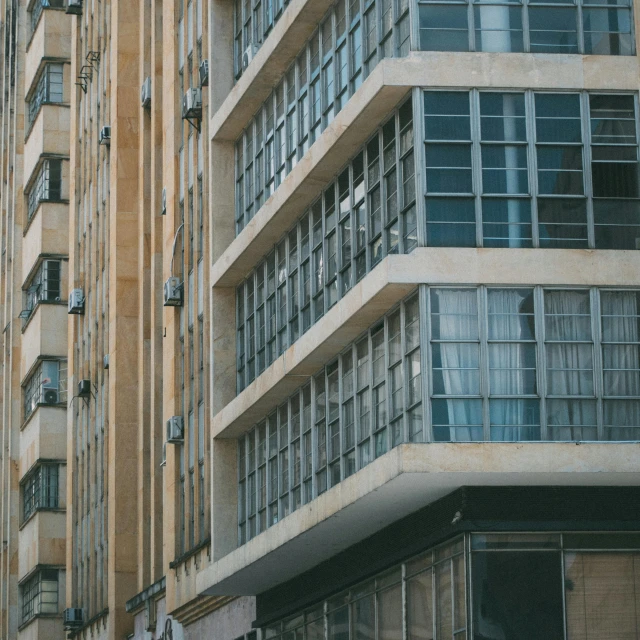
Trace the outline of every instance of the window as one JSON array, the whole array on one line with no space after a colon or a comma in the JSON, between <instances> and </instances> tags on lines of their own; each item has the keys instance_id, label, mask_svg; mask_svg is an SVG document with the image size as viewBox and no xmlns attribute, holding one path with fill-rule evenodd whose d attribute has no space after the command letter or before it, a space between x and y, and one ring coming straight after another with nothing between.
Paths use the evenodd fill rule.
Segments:
<instances>
[{"instance_id":1,"label":"window","mask_svg":"<svg viewBox=\"0 0 640 640\"><path fill-rule=\"evenodd\" d=\"M640 246L640 196L638 184L638 147L635 98L631 95L613 94L473 92L429 92L424 92L426 219L426 244L432 246L459 246L635 249Z\"/></svg>"},{"instance_id":2,"label":"window","mask_svg":"<svg viewBox=\"0 0 640 640\"><path fill-rule=\"evenodd\" d=\"M25 323L31 316L37 305L42 302L58 303L61 299L61 260L43 260L38 267L33 277L24 292L24 305L20 316Z\"/></svg>"},{"instance_id":3,"label":"window","mask_svg":"<svg viewBox=\"0 0 640 640\"><path fill-rule=\"evenodd\" d=\"M386 57L407 55L409 51L409 3L404 0L397 2L391 0L353 1L338 0L320 23L319 28L299 53L296 60L284 74L280 82L236 143L236 234L242 230L317 138L329 125L380 60ZM363 68L363 41L361 17L366 4L366 16L375 16L377 3L381 3L382 28L367 39L367 61ZM236 23L236 43L241 39L240 25ZM242 2L246 16L250 0Z\"/></svg>"},{"instance_id":4,"label":"window","mask_svg":"<svg viewBox=\"0 0 640 640\"><path fill-rule=\"evenodd\" d=\"M67 365L66 360L41 360L33 372L23 385L24 409L24 417L25 421L41 404L48 405L55 405L66 403L67 397L66 377Z\"/></svg>"},{"instance_id":5,"label":"window","mask_svg":"<svg viewBox=\"0 0 640 640\"><path fill-rule=\"evenodd\" d=\"M58 159L45 159L41 164L35 176L35 178L27 194L28 206L28 219L31 220L41 202L48 201L60 201L62 198L62 160Z\"/></svg>"},{"instance_id":6,"label":"window","mask_svg":"<svg viewBox=\"0 0 640 640\"><path fill-rule=\"evenodd\" d=\"M474 533L430 549L340 593L265 627L262 636L274 640L285 640L290 637L312 640L461 640L467 638L478 640L496 640L506 638L522 640L546 640L564 638L583 640L595 634L599 638L634 638L640 619L637 604L639 554L637 535L620 533L585 534L579 533L508 533L490 534Z\"/></svg>"},{"instance_id":7,"label":"window","mask_svg":"<svg viewBox=\"0 0 640 640\"><path fill-rule=\"evenodd\" d=\"M398 445L406 442L531 441L640 441L640 290L497 287L421 287L301 386L267 418L239 439L240 537L247 540ZM254 506L254 494L261 496Z\"/></svg>"},{"instance_id":8,"label":"window","mask_svg":"<svg viewBox=\"0 0 640 640\"><path fill-rule=\"evenodd\" d=\"M27 106L28 118L28 127L30 128L35 120L43 104L58 103L63 103L63 64L49 63L45 65L29 101Z\"/></svg>"},{"instance_id":9,"label":"window","mask_svg":"<svg viewBox=\"0 0 640 640\"><path fill-rule=\"evenodd\" d=\"M237 388L239 392L249 384L333 306L388 253L409 252L417 245L416 192L414 160L412 104L409 99L374 136L303 215L297 225L284 236L271 253L237 289ZM381 181L386 187L386 196L381 200Z\"/></svg>"},{"instance_id":10,"label":"window","mask_svg":"<svg viewBox=\"0 0 640 640\"><path fill-rule=\"evenodd\" d=\"M58 591L58 570L41 568L31 577L20 585L20 594L22 610L22 623L24 624L35 616L45 614L59 614Z\"/></svg>"},{"instance_id":11,"label":"window","mask_svg":"<svg viewBox=\"0 0 640 640\"><path fill-rule=\"evenodd\" d=\"M43 509L56 509L59 505L59 464L40 464L25 477L21 483L22 487L23 507L23 521L26 521L36 510Z\"/></svg>"},{"instance_id":12,"label":"window","mask_svg":"<svg viewBox=\"0 0 640 640\"><path fill-rule=\"evenodd\" d=\"M631 24L632 20L630 0L615 0L611 2L586 0L561 0L550 3L539 0L523 0L514 2L507 0L419 0L419 21L420 49L430 51L469 51L555 53L580 53L606 55L632 55L634 50Z\"/></svg>"},{"instance_id":13,"label":"window","mask_svg":"<svg viewBox=\"0 0 640 640\"><path fill-rule=\"evenodd\" d=\"M419 304L418 295L413 295L315 376L312 381L299 389L273 413L239 440L239 489L240 539L248 540L326 490L342 481L373 460L400 443L422 439L422 411L421 350L418 336Z\"/></svg>"}]
</instances>

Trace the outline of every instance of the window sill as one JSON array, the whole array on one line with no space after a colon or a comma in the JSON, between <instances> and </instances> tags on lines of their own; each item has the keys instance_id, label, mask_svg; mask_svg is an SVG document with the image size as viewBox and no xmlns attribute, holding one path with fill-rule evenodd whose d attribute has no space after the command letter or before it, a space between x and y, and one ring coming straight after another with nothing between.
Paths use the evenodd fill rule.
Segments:
<instances>
[{"instance_id":1,"label":"window sill","mask_svg":"<svg viewBox=\"0 0 640 640\"><path fill-rule=\"evenodd\" d=\"M22 522L19 526L19 531L22 531L30 521L34 518L36 514L41 512L62 513L66 513L66 509L61 507L53 508L41 507L36 509L25 519Z\"/></svg>"},{"instance_id":2,"label":"window sill","mask_svg":"<svg viewBox=\"0 0 640 640\"><path fill-rule=\"evenodd\" d=\"M33 418L37 414L40 407L63 409L66 411L67 407L66 402L63 402L55 404L50 404L39 402L36 407L31 413L23 422L20 428L20 431L23 431Z\"/></svg>"},{"instance_id":3,"label":"window sill","mask_svg":"<svg viewBox=\"0 0 640 640\"><path fill-rule=\"evenodd\" d=\"M32 223L39 211L43 203L47 203L64 204L69 205L70 201L68 199L64 199L43 199L39 201L37 206L33 214L28 218L23 231L23 237L25 237Z\"/></svg>"},{"instance_id":4,"label":"window sill","mask_svg":"<svg viewBox=\"0 0 640 640\"><path fill-rule=\"evenodd\" d=\"M58 619L62 620L63 616L61 613L50 614L42 613L35 614L26 621L21 624L18 628L18 632L20 632L27 627L37 619Z\"/></svg>"},{"instance_id":5,"label":"window sill","mask_svg":"<svg viewBox=\"0 0 640 640\"><path fill-rule=\"evenodd\" d=\"M174 569L211 544L211 540L209 536L202 541L180 556L176 557L169 565L170 569Z\"/></svg>"}]
</instances>

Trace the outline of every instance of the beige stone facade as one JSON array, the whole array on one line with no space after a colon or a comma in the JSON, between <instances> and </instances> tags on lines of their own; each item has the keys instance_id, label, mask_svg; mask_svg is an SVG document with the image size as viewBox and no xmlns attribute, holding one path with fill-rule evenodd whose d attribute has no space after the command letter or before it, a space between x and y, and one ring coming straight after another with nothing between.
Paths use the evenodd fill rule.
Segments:
<instances>
[{"instance_id":1,"label":"beige stone facade","mask_svg":"<svg viewBox=\"0 0 640 640\"><path fill-rule=\"evenodd\" d=\"M640 482L640 338L636 333L640 305L639 3L568 2L555 13L531 0L518 4L413 0L114 0L0 0L2 91L0 102L0 310L3 318L0 477L0 640L22 638L261 640L262 631L289 640L281 624L322 606L323 638L301 631L305 640L334 640L327 597L351 585L342 565L364 580L367 568L346 563L410 519L466 491L561 491L582 496L612 489L632 498ZM431 546L461 534L469 554L476 533L462 509L426 538ZM551 338L556 316L589 323L581 338ZM471 637L481 626L472 613L476 595L467 581L468 617L447 638ZM521 332L515 339L495 317L512 314ZM371 640L406 640L406 624L395 637L373 630ZM574 513L558 531L579 530L582 516ZM388 549L388 566L410 556ZM622 514L625 531L634 533L640 524ZM498 119L503 131L494 139L487 132ZM376 558L370 575L386 567Z\"/></svg>"}]
</instances>

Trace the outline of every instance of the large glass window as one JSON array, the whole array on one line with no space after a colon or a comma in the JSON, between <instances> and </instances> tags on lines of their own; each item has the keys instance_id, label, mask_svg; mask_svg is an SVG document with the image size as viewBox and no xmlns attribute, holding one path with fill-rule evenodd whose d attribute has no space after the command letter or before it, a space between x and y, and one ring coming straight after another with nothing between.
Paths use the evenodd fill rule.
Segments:
<instances>
[{"instance_id":1,"label":"large glass window","mask_svg":"<svg viewBox=\"0 0 640 640\"><path fill-rule=\"evenodd\" d=\"M33 181L26 195L28 204L28 219L31 220L41 202L46 201L60 201L62 197L62 159L45 159L40 165Z\"/></svg>"},{"instance_id":2,"label":"large glass window","mask_svg":"<svg viewBox=\"0 0 640 640\"><path fill-rule=\"evenodd\" d=\"M418 0L419 44L421 50L434 51L469 51L555 53L580 53L606 55L632 55L634 51L631 5L630 0L614 0L610 2L594 0L556 0L552 2L545 0Z\"/></svg>"},{"instance_id":3,"label":"large glass window","mask_svg":"<svg viewBox=\"0 0 640 640\"><path fill-rule=\"evenodd\" d=\"M22 623L25 623L37 615L46 614L59 614L58 591L58 569L52 569L40 568L34 575L20 585L20 595L22 611Z\"/></svg>"},{"instance_id":4,"label":"large glass window","mask_svg":"<svg viewBox=\"0 0 640 640\"><path fill-rule=\"evenodd\" d=\"M269 640L458 640L469 638L475 640L588 640L592 638L635 638L640 621L637 592L640 587L640 554L637 534L529 533L499 533L495 534L472 534L427 551L353 586L348 590L266 627L262 635Z\"/></svg>"},{"instance_id":5,"label":"large glass window","mask_svg":"<svg viewBox=\"0 0 640 640\"><path fill-rule=\"evenodd\" d=\"M47 464L39 464L21 481L23 504L23 520L27 520L36 510L43 509L54 509L59 507L59 464L45 463Z\"/></svg>"},{"instance_id":6,"label":"large glass window","mask_svg":"<svg viewBox=\"0 0 640 640\"><path fill-rule=\"evenodd\" d=\"M417 228L412 106L410 99L379 130L303 215L295 227L286 234L267 257L237 289L237 390L242 390L332 307L388 253L407 253L417 246Z\"/></svg>"},{"instance_id":7,"label":"large glass window","mask_svg":"<svg viewBox=\"0 0 640 640\"><path fill-rule=\"evenodd\" d=\"M37 365L32 373L23 385L24 415L25 420L36 410L39 405L65 405L67 398L67 380L66 376L67 368L66 360L42 360Z\"/></svg>"},{"instance_id":8,"label":"large glass window","mask_svg":"<svg viewBox=\"0 0 640 640\"><path fill-rule=\"evenodd\" d=\"M331 122L379 61L386 57L407 55L409 51L409 2L385 0L338 0L320 23L318 29L299 54L244 132L236 142L236 233L240 232L253 217L307 150ZM364 15L366 37L362 32L362 15Z\"/></svg>"},{"instance_id":9,"label":"large glass window","mask_svg":"<svg viewBox=\"0 0 640 640\"><path fill-rule=\"evenodd\" d=\"M63 103L63 64L48 63L44 67L34 90L27 104L28 122L28 127L30 128L37 116L43 104L58 103Z\"/></svg>"},{"instance_id":10,"label":"large glass window","mask_svg":"<svg viewBox=\"0 0 640 640\"><path fill-rule=\"evenodd\" d=\"M640 440L640 290L477 287L423 287L410 296L330 362L263 421L239 439L240 539L248 539L401 443L439 441L631 441Z\"/></svg>"},{"instance_id":11,"label":"large glass window","mask_svg":"<svg viewBox=\"0 0 640 640\"><path fill-rule=\"evenodd\" d=\"M640 247L640 196L638 184L638 138L635 96L612 94L476 92L428 92L424 93L426 244L433 246L458 246L633 249Z\"/></svg>"},{"instance_id":12,"label":"large glass window","mask_svg":"<svg viewBox=\"0 0 640 640\"><path fill-rule=\"evenodd\" d=\"M25 324L31 316L37 305L41 302L58 303L61 299L61 260L43 260L39 265L35 273L29 282L24 292L24 304L20 316Z\"/></svg>"}]
</instances>

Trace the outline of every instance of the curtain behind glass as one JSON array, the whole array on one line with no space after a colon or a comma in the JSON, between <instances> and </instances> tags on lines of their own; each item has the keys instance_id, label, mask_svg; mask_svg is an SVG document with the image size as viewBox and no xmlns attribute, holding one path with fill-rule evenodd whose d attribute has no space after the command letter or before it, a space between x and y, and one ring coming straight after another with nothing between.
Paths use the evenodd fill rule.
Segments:
<instances>
[{"instance_id":1,"label":"curtain behind glass","mask_svg":"<svg viewBox=\"0 0 640 640\"><path fill-rule=\"evenodd\" d=\"M565 553L565 586L567 633L567 640L637 640L640 636L640 554L620 553Z\"/></svg>"}]
</instances>

